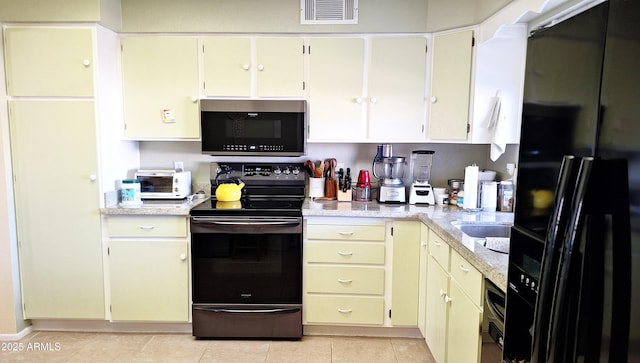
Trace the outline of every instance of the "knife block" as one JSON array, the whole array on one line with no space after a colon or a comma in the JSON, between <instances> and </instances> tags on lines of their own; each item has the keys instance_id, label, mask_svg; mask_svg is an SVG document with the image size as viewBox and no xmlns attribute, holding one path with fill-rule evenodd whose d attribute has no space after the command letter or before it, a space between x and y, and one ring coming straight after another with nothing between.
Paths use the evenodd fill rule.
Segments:
<instances>
[{"instance_id":1,"label":"knife block","mask_svg":"<svg viewBox=\"0 0 640 363\"><path fill-rule=\"evenodd\" d=\"M345 192L341 191L343 190L338 190L337 193L337 200L340 201L352 201L352 189L350 189Z\"/></svg>"}]
</instances>

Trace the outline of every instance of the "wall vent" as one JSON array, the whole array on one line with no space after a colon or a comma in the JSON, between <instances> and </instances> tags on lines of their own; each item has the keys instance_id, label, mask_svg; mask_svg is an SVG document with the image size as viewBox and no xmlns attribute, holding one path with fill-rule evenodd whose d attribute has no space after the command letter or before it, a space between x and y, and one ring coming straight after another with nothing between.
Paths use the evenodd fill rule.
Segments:
<instances>
[{"instance_id":1,"label":"wall vent","mask_svg":"<svg viewBox=\"0 0 640 363\"><path fill-rule=\"evenodd\" d=\"M301 0L301 24L358 24L358 0Z\"/></svg>"}]
</instances>

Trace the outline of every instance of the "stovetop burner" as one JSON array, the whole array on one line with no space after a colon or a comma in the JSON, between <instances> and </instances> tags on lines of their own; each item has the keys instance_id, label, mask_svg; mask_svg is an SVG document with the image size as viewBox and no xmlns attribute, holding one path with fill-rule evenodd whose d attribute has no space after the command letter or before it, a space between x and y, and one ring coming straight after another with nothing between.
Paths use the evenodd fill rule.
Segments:
<instances>
[{"instance_id":1,"label":"stovetop burner","mask_svg":"<svg viewBox=\"0 0 640 363\"><path fill-rule=\"evenodd\" d=\"M303 163L217 163L216 167L212 164L211 173L211 191L212 199L193 208L190 214L201 216L218 215L271 216L275 215L284 216L300 216L305 195L306 176L302 171ZM244 183L241 200L233 202L224 202L215 200L216 180L220 182L227 178L240 178Z\"/></svg>"}]
</instances>

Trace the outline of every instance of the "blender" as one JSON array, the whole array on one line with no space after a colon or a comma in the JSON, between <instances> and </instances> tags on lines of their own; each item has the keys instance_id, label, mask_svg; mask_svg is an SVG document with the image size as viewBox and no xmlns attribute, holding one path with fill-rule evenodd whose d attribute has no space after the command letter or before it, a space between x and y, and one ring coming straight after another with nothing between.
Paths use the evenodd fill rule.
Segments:
<instances>
[{"instance_id":1,"label":"blender","mask_svg":"<svg viewBox=\"0 0 640 363\"><path fill-rule=\"evenodd\" d=\"M406 157L391 156L376 158L373 170L374 176L379 179L380 186L378 196L378 201L382 203L405 203L406 199L405 192L405 188L402 179L404 171L404 165L406 165ZM379 171L381 175L377 175Z\"/></svg>"},{"instance_id":2,"label":"blender","mask_svg":"<svg viewBox=\"0 0 640 363\"><path fill-rule=\"evenodd\" d=\"M409 197L409 204L424 204L435 205L436 202L432 186L430 184L430 175L434 151L430 150L416 150L412 152L410 163L410 167L412 171L412 175L413 181L410 188Z\"/></svg>"}]
</instances>

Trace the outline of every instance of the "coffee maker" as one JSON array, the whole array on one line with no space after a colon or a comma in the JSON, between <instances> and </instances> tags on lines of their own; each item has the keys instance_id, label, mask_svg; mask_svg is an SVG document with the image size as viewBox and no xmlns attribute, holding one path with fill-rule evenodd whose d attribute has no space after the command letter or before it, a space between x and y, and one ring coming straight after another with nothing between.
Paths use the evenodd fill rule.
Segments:
<instances>
[{"instance_id":1,"label":"coffee maker","mask_svg":"<svg viewBox=\"0 0 640 363\"><path fill-rule=\"evenodd\" d=\"M406 157L392 156L392 147L388 144L383 145L378 145L378 153L374 159L373 166L373 174L379 181L379 185L378 202L385 203L405 203L406 199L405 187L403 181L404 167L406 164Z\"/></svg>"},{"instance_id":2,"label":"coffee maker","mask_svg":"<svg viewBox=\"0 0 640 363\"><path fill-rule=\"evenodd\" d=\"M411 153L410 167L412 175L412 182L409 193L409 204L424 204L435 205L436 202L433 189L430 183L430 175L434 151L430 150L416 150Z\"/></svg>"}]
</instances>

